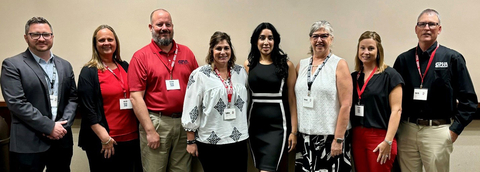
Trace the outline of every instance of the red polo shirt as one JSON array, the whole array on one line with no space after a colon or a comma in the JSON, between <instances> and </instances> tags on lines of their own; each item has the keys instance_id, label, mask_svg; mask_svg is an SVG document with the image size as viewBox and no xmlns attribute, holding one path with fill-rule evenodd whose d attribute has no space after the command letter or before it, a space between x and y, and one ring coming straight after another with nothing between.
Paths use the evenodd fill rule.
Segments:
<instances>
[{"instance_id":1,"label":"red polo shirt","mask_svg":"<svg viewBox=\"0 0 480 172\"><path fill-rule=\"evenodd\" d=\"M135 52L130 62L128 73L128 80L130 91L145 91L144 99L148 110L159 111L166 113L182 112L186 88L188 82L189 76L193 70L197 68L198 64L192 51L186 46L179 44L173 41L171 50L168 52L162 51L152 39L151 43ZM170 70L172 72L173 79L178 79L180 84L180 90L166 90L165 80L170 80ZM173 60L176 48L178 44L178 50L173 70L171 68L171 63Z\"/></svg>"}]
</instances>

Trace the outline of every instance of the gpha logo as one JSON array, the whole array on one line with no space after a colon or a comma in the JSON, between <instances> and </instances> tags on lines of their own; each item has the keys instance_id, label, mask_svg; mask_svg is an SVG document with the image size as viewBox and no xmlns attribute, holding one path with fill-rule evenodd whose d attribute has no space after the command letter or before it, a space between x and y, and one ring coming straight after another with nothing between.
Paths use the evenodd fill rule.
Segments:
<instances>
[{"instance_id":1,"label":"gpha logo","mask_svg":"<svg viewBox=\"0 0 480 172\"><path fill-rule=\"evenodd\" d=\"M446 62L436 62L435 64L435 68L448 68L448 63Z\"/></svg>"}]
</instances>

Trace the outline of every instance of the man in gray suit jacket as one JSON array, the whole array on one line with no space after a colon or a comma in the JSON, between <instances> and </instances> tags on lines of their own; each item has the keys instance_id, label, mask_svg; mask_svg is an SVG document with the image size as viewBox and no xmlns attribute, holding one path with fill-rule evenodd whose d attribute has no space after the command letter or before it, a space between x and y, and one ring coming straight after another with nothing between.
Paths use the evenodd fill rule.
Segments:
<instances>
[{"instance_id":1,"label":"man in gray suit jacket","mask_svg":"<svg viewBox=\"0 0 480 172\"><path fill-rule=\"evenodd\" d=\"M54 55L50 50L53 45L53 30L49 22L45 19L41 17L34 17L26 22L24 38L28 45L28 49L24 52L12 57L8 58L3 61L0 81L3 95L8 108L10 110L12 118L11 129L10 152L11 167L12 171L35 171L42 172L46 166L47 172L56 171L66 172L70 171L71 158L73 154L73 140L71 130L71 126L73 122L77 105L76 87L73 70L69 62Z\"/></svg>"}]
</instances>

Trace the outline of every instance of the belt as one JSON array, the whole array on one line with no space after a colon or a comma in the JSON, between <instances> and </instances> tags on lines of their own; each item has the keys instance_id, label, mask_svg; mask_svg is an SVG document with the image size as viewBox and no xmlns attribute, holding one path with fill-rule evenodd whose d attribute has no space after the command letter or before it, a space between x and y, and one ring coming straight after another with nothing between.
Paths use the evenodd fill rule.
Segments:
<instances>
[{"instance_id":1,"label":"belt","mask_svg":"<svg viewBox=\"0 0 480 172\"><path fill-rule=\"evenodd\" d=\"M164 113L160 111L147 110L151 113L154 113L159 115L162 116L167 116L173 118L181 118L182 116L182 112L170 113Z\"/></svg>"},{"instance_id":2,"label":"belt","mask_svg":"<svg viewBox=\"0 0 480 172\"><path fill-rule=\"evenodd\" d=\"M451 120L449 119L427 119L415 118L407 117L407 121L413 123L418 124L416 125L429 126L437 126L445 124L450 124L451 122Z\"/></svg>"}]
</instances>

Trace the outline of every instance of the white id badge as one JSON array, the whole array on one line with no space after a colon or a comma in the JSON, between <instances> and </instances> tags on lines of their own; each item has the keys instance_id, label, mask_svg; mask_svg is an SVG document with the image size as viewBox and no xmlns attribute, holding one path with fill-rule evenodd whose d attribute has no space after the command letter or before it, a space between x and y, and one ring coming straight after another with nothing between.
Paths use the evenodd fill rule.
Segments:
<instances>
[{"instance_id":1,"label":"white id badge","mask_svg":"<svg viewBox=\"0 0 480 172\"><path fill-rule=\"evenodd\" d=\"M364 106L362 105L355 105L355 116L365 117L364 116Z\"/></svg>"},{"instance_id":2,"label":"white id badge","mask_svg":"<svg viewBox=\"0 0 480 172\"><path fill-rule=\"evenodd\" d=\"M415 88L414 90L414 94L413 99L416 100L421 100L425 101L427 100L428 90L429 89L423 88Z\"/></svg>"},{"instance_id":3,"label":"white id badge","mask_svg":"<svg viewBox=\"0 0 480 172\"><path fill-rule=\"evenodd\" d=\"M54 95L50 95L49 98L50 96L50 101L51 107L57 107L58 105L58 97Z\"/></svg>"},{"instance_id":4,"label":"white id badge","mask_svg":"<svg viewBox=\"0 0 480 172\"><path fill-rule=\"evenodd\" d=\"M121 110L128 109L132 109L132 105L130 99L120 99L120 108Z\"/></svg>"},{"instance_id":5,"label":"white id badge","mask_svg":"<svg viewBox=\"0 0 480 172\"><path fill-rule=\"evenodd\" d=\"M177 79L173 80L165 80L167 88L167 90L178 90L180 89L179 80Z\"/></svg>"},{"instance_id":6,"label":"white id badge","mask_svg":"<svg viewBox=\"0 0 480 172\"><path fill-rule=\"evenodd\" d=\"M313 108L313 103L314 99L312 97L306 96L304 97L303 98L303 107L312 108Z\"/></svg>"},{"instance_id":7,"label":"white id badge","mask_svg":"<svg viewBox=\"0 0 480 172\"><path fill-rule=\"evenodd\" d=\"M236 118L235 109L233 108L228 108L224 110L224 115L223 113L224 119L225 120L234 120Z\"/></svg>"}]
</instances>

